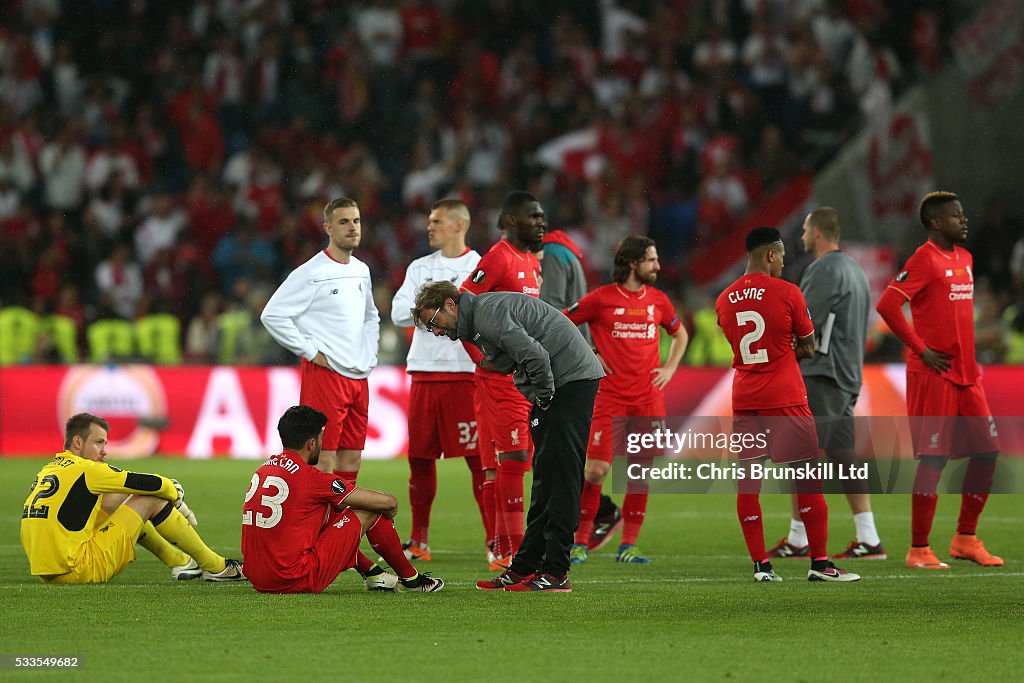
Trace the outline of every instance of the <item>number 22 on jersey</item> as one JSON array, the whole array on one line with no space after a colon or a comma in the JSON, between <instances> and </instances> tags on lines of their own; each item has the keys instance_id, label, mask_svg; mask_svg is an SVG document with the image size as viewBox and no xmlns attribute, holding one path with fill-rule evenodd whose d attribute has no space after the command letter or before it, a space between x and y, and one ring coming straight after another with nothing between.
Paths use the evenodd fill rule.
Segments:
<instances>
[{"instance_id":1,"label":"number 22 on jersey","mask_svg":"<svg viewBox=\"0 0 1024 683\"><path fill-rule=\"evenodd\" d=\"M271 512L269 516L265 516L262 512L255 512L255 526L263 528L272 528L280 522L283 513L282 506L289 494L290 490L287 482L278 476L267 476L263 482L261 488L258 472L252 476L249 488L246 493L244 502L248 503L260 488L265 491L273 490L274 494L262 495L260 503L263 507L269 508ZM253 525L253 512L250 510L243 512L242 525Z\"/></svg>"}]
</instances>

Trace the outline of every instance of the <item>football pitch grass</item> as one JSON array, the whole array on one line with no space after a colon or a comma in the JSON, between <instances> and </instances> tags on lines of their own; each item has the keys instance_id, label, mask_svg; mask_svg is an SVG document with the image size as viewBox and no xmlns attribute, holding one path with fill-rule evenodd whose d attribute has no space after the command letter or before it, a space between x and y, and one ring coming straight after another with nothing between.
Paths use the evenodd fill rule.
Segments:
<instances>
[{"instance_id":1,"label":"football pitch grass","mask_svg":"<svg viewBox=\"0 0 1024 683\"><path fill-rule=\"evenodd\" d=\"M436 594L368 594L357 574L346 572L322 595L264 596L247 585L171 581L168 570L140 547L138 560L106 586L43 586L31 576L18 539L21 506L34 475L46 459L0 459L3 483L0 552L0 612L4 621L0 650L6 664L14 656L79 656L83 662L80 671L0 671L0 680L347 681L476 681L853 680L1015 680L1024 668L1020 636L1024 605L1024 496L993 495L978 530L990 549L1007 560L1001 569L954 561L949 571L913 571L902 566L909 538L909 498L905 495L875 496L873 509L889 560L840 562L841 567L863 574L855 584L807 583L807 560L776 561L783 583L755 585L730 495L652 495L639 545L653 560L649 566L614 563L615 540L571 572L572 594L485 593L475 589L475 580L488 577L480 521L469 490L469 474L461 462L439 463L439 489L431 524L432 559L419 567L445 579L445 590ZM206 543L226 556L239 557L241 501L258 461L155 459L111 463L180 478ZM407 464L401 461L364 461L359 484L395 493L402 505L397 524L403 537L408 533ZM942 495L933 532L933 548L945 559L959 509L959 495ZM830 496L830 552L839 552L855 534L848 508L841 496ZM769 545L788 531L788 497L762 496Z\"/></svg>"}]
</instances>

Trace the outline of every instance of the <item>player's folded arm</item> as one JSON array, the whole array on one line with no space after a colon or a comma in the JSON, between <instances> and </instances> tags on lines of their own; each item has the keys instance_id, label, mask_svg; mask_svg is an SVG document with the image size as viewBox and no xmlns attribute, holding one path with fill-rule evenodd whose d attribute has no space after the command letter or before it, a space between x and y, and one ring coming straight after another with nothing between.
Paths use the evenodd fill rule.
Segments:
<instances>
[{"instance_id":1,"label":"player's folded arm","mask_svg":"<svg viewBox=\"0 0 1024 683\"><path fill-rule=\"evenodd\" d=\"M97 494L106 493L120 493L150 495L170 501L177 500L178 492L172 481L160 475L132 472L123 470L107 464L98 464L94 467L85 467L86 485L90 491Z\"/></svg>"},{"instance_id":2,"label":"player's folded arm","mask_svg":"<svg viewBox=\"0 0 1024 683\"><path fill-rule=\"evenodd\" d=\"M348 507L357 510L380 514L391 517L397 512L398 503L394 496L390 494L373 490L355 487L335 507L340 510Z\"/></svg>"}]
</instances>

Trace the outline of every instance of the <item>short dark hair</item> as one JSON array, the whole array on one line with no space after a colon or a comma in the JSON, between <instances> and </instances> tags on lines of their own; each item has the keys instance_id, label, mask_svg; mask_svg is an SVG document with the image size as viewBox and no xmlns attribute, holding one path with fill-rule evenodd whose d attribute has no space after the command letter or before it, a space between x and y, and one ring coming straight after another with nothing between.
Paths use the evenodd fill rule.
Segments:
<instances>
[{"instance_id":1,"label":"short dark hair","mask_svg":"<svg viewBox=\"0 0 1024 683\"><path fill-rule=\"evenodd\" d=\"M300 450L310 438L316 438L327 423L327 417L319 411L309 406L303 405L289 407L278 421L278 430L283 446L290 450Z\"/></svg>"},{"instance_id":2,"label":"short dark hair","mask_svg":"<svg viewBox=\"0 0 1024 683\"><path fill-rule=\"evenodd\" d=\"M613 281L621 284L627 280L631 271L631 264L643 260L646 254L647 249L656 245L655 241L648 237L640 235L629 235L620 242L614 255L612 275Z\"/></svg>"},{"instance_id":3,"label":"short dark hair","mask_svg":"<svg viewBox=\"0 0 1024 683\"><path fill-rule=\"evenodd\" d=\"M817 228L826 238L832 242L838 242L840 237L841 227L838 211L831 207L824 206L814 210L808 215L807 219L813 227Z\"/></svg>"},{"instance_id":4,"label":"short dark hair","mask_svg":"<svg viewBox=\"0 0 1024 683\"><path fill-rule=\"evenodd\" d=\"M922 199L919 210L919 219L923 227L927 230L931 229L929 224L934 215L937 208L945 204L955 201L959 201L958 197L955 193L947 191L935 191L928 194Z\"/></svg>"},{"instance_id":5,"label":"short dark hair","mask_svg":"<svg viewBox=\"0 0 1024 683\"><path fill-rule=\"evenodd\" d=\"M419 326L419 317L422 311L442 308L447 300L451 299L457 303L460 295L458 288L448 280L437 280L425 284L417 293L414 299L414 304L411 310L415 325Z\"/></svg>"},{"instance_id":6,"label":"short dark hair","mask_svg":"<svg viewBox=\"0 0 1024 683\"><path fill-rule=\"evenodd\" d=\"M108 423L102 418L92 414L83 412L72 416L66 422L65 428L64 449L70 449L72 444L72 440L74 436L80 436L83 440L87 438L94 424L109 432L110 428Z\"/></svg>"},{"instance_id":7,"label":"short dark hair","mask_svg":"<svg viewBox=\"0 0 1024 683\"><path fill-rule=\"evenodd\" d=\"M456 198L444 198L437 201L432 205L431 210L438 210L442 209L459 217L464 219L468 226L470 222L470 214L468 206L463 200Z\"/></svg>"},{"instance_id":8,"label":"short dark hair","mask_svg":"<svg viewBox=\"0 0 1024 683\"><path fill-rule=\"evenodd\" d=\"M325 223L330 223L334 211L339 208L353 207L358 208L358 204L355 200L345 197L339 197L328 202L324 208L323 214Z\"/></svg>"},{"instance_id":9,"label":"short dark hair","mask_svg":"<svg viewBox=\"0 0 1024 683\"><path fill-rule=\"evenodd\" d=\"M536 197L530 193L523 191L513 191L504 198L498 220L499 227L503 229L506 216L516 212L525 204L529 202L537 202Z\"/></svg>"},{"instance_id":10,"label":"short dark hair","mask_svg":"<svg viewBox=\"0 0 1024 683\"><path fill-rule=\"evenodd\" d=\"M747 253L749 254L761 247L783 241L780 233L776 228L767 226L759 226L750 230L746 236L745 243Z\"/></svg>"}]
</instances>

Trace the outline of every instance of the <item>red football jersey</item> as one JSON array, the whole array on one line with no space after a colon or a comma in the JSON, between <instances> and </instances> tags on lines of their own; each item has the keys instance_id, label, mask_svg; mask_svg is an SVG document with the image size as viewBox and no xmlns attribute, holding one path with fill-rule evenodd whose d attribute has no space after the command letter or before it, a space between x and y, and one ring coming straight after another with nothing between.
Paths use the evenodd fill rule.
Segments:
<instances>
[{"instance_id":1,"label":"red football jersey","mask_svg":"<svg viewBox=\"0 0 1024 683\"><path fill-rule=\"evenodd\" d=\"M644 286L637 292L629 291L617 283L596 288L564 311L575 324L589 323L595 346L611 371L601 380L599 392L621 401L632 402L650 401L657 390L653 387L651 371L661 365L658 325L673 335L682 325L671 303L665 294L656 288Z\"/></svg>"},{"instance_id":2,"label":"red football jersey","mask_svg":"<svg viewBox=\"0 0 1024 683\"><path fill-rule=\"evenodd\" d=\"M949 354L952 358L950 371L941 376L956 384L966 386L976 383L979 373L975 350L973 294L973 256L960 246L954 246L953 252L947 252L929 239L916 250L889 286L909 299L915 332L929 348ZM906 364L908 372L931 372L916 354L911 353Z\"/></svg>"},{"instance_id":3,"label":"red football jersey","mask_svg":"<svg viewBox=\"0 0 1024 683\"><path fill-rule=\"evenodd\" d=\"M761 410L807 404L806 390L793 347L794 340L812 334L814 330L804 297L797 286L766 274L748 274L742 276L719 296L716 303L718 322L734 350L733 410Z\"/></svg>"},{"instance_id":4,"label":"red football jersey","mask_svg":"<svg viewBox=\"0 0 1024 683\"><path fill-rule=\"evenodd\" d=\"M298 455L286 450L280 455L274 456L256 470L246 494L243 508L241 542L246 574L254 584L267 590L272 589L280 582L283 588L305 575L306 569L302 559L306 551L313 547L332 506L339 507L354 488L337 476L325 473L303 461Z\"/></svg>"},{"instance_id":5,"label":"red football jersey","mask_svg":"<svg viewBox=\"0 0 1024 683\"><path fill-rule=\"evenodd\" d=\"M460 291L467 291L477 295L493 291L521 293L540 298L540 287L538 276L540 272L540 262L532 252L523 253L515 249L505 238L493 245L478 263L476 268L460 286ZM467 343L466 348L473 360L477 361L483 356L476 347ZM483 370L478 367L476 373L497 376L506 376L499 373Z\"/></svg>"}]
</instances>

